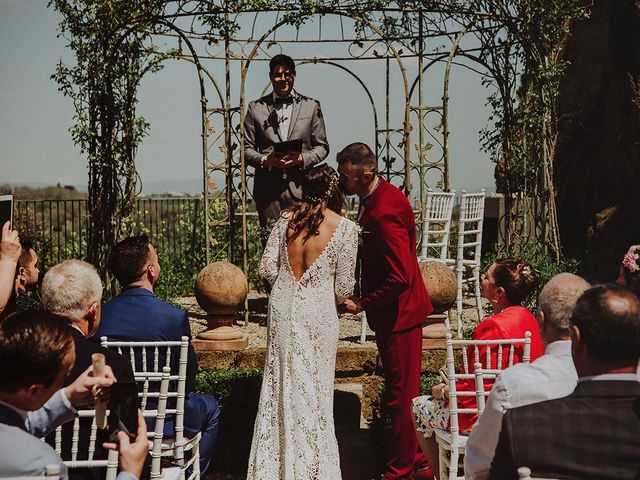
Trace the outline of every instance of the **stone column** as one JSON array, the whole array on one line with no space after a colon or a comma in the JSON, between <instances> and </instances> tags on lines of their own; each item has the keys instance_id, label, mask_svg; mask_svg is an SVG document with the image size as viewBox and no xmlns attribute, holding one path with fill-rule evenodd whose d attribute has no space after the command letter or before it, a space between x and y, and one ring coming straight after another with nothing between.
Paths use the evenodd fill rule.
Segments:
<instances>
[{"instance_id":1,"label":"stone column","mask_svg":"<svg viewBox=\"0 0 640 480\"><path fill-rule=\"evenodd\" d=\"M212 263L201 270L196 280L195 296L201 308L207 312L207 318L208 328L197 335L196 339L192 342L195 350L211 350L236 351L245 349L248 345L248 340L238 327L233 325L237 313L243 306L248 293L248 283L246 277L240 268L228 262L223 261Z\"/></svg>"},{"instance_id":2,"label":"stone column","mask_svg":"<svg viewBox=\"0 0 640 480\"><path fill-rule=\"evenodd\" d=\"M432 314L425 320L423 328L423 339L422 341L423 349L441 348L445 348L445 337L448 330L445 324L448 318L447 310L455 303L457 292L457 282L455 273L444 263L436 261L427 261L420 263L420 267L423 278L434 309Z\"/></svg>"}]
</instances>

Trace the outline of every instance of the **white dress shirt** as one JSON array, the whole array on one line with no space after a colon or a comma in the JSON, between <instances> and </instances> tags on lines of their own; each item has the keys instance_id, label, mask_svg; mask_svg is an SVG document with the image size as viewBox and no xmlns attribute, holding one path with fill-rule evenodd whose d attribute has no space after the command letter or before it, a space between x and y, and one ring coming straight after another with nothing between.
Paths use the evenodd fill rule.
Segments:
<instances>
[{"instance_id":1,"label":"white dress shirt","mask_svg":"<svg viewBox=\"0 0 640 480\"><path fill-rule=\"evenodd\" d=\"M282 142L288 140L288 134L292 115L293 111L293 104L291 103L274 106L278 119L278 134ZM273 93L274 103L279 97L274 91ZM292 90L291 95L293 99L294 93Z\"/></svg>"},{"instance_id":2,"label":"white dress shirt","mask_svg":"<svg viewBox=\"0 0 640 480\"><path fill-rule=\"evenodd\" d=\"M281 141L285 141L288 140L288 135L292 113L293 113L293 103L274 106L274 109L276 113L278 121L278 129L277 134ZM279 97L273 90L272 95L275 102ZM261 161L261 165L263 165L268 155L263 155ZM291 97L295 99L295 92L291 91ZM267 169L271 170L271 166Z\"/></svg>"},{"instance_id":3,"label":"white dress shirt","mask_svg":"<svg viewBox=\"0 0 640 480\"><path fill-rule=\"evenodd\" d=\"M577 384L578 379L571 355L571 340L563 340L550 343L546 348L545 354L530 364L517 364L503 371L499 376L493 386L484 411L473 428L465 447L464 470L466 479L484 479L488 477L501 429L503 416L506 410L553 399L565 397L573 392Z\"/></svg>"}]
</instances>

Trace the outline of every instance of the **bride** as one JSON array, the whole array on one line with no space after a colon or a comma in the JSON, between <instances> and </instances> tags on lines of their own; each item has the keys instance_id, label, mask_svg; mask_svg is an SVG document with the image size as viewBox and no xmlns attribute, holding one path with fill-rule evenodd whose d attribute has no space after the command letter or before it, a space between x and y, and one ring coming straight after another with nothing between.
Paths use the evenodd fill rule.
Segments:
<instances>
[{"instance_id":1,"label":"bride","mask_svg":"<svg viewBox=\"0 0 640 480\"><path fill-rule=\"evenodd\" d=\"M247 480L321 480L341 478L339 455L333 420L333 390L339 323L336 306L352 295L357 249L357 228L355 223L341 216L344 199L338 187L338 174L328 165L321 165L306 171L302 184L303 197L300 204L283 213L270 234L260 266L260 274L273 285L269 300L267 351L258 412L255 424L248 470Z\"/></svg>"}]
</instances>

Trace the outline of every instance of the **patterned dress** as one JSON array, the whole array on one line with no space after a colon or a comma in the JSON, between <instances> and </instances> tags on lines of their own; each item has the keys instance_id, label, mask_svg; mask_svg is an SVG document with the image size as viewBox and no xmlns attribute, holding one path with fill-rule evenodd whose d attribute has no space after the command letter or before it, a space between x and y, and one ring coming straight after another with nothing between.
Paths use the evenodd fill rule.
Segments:
<instances>
[{"instance_id":1,"label":"patterned dress","mask_svg":"<svg viewBox=\"0 0 640 480\"><path fill-rule=\"evenodd\" d=\"M506 308L500 312L486 318L477 326L472 335L472 340L496 340L514 338L522 338L528 330L531 334L530 360L533 361L544 354L544 345L541 338L538 323L534 316L524 306L514 305ZM419 430L427 437L431 437L435 428L449 430L449 415L448 400L439 400L430 395L413 398L412 409ZM477 414L459 414L459 428L462 433L468 433L476 422ZM475 379L463 379L456 383L456 391L475 391ZM460 396L458 400L458 408L475 408L476 401L474 396ZM475 371L474 366L476 361L473 347L467 347L467 354L469 361L469 375ZM514 364L521 363L523 356L523 345L517 345L514 352ZM486 346L480 346L479 351L479 362L486 368ZM507 345L502 352L502 364L498 368L503 369L507 367L509 354ZM484 379L484 391L490 391L494 383L494 379ZM490 353L491 365L497 365L497 349L492 349Z\"/></svg>"},{"instance_id":2,"label":"patterned dress","mask_svg":"<svg viewBox=\"0 0 640 480\"><path fill-rule=\"evenodd\" d=\"M339 480L341 476L338 448L333 421L333 388L339 327L336 304L341 303L353 293L357 247L357 227L352 221L343 218L322 252L299 280L295 278L288 259L286 236L288 220L284 215L278 221L271 232L260 266L260 272L273 286L269 300L267 349L263 380L248 469L247 480Z\"/></svg>"}]
</instances>

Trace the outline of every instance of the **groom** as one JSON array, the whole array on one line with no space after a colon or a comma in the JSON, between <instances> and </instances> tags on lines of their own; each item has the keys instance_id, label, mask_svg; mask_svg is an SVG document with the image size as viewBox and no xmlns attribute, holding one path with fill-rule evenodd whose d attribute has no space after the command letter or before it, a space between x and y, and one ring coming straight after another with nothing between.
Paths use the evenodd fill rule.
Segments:
<instances>
[{"instance_id":1,"label":"groom","mask_svg":"<svg viewBox=\"0 0 640 480\"><path fill-rule=\"evenodd\" d=\"M347 300L343 307L349 313L358 313L364 310L371 328L376 334L376 340L384 371L386 392L385 405L392 418L391 430L389 435L384 479L413 479L414 465L417 459L423 460L422 454L417 457L417 441L411 413L411 399L419 395L422 323L433 310L419 269L416 252L416 232L413 209L403 192L376 174L377 164L375 155L368 146L362 143L352 143L337 154L338 169L342 191L348 195L358 195L360 202L358 221L362 229L361 264L361 285L362 297Z\"/></svg>"}]
</instances>

